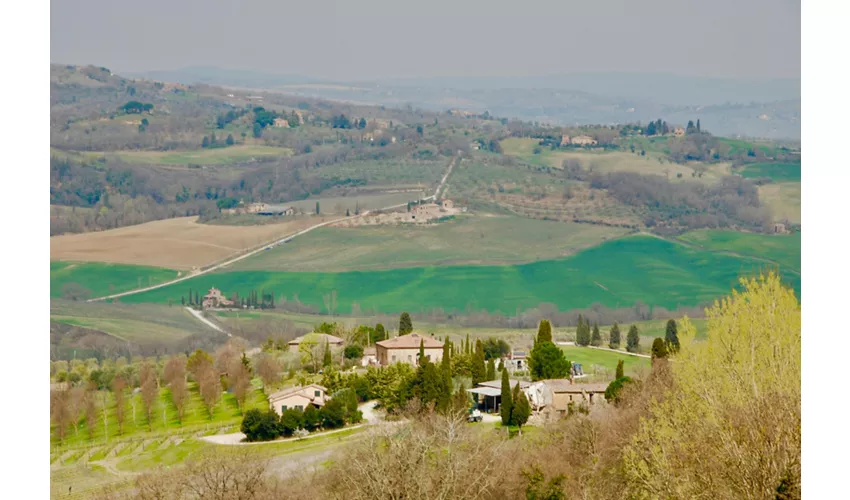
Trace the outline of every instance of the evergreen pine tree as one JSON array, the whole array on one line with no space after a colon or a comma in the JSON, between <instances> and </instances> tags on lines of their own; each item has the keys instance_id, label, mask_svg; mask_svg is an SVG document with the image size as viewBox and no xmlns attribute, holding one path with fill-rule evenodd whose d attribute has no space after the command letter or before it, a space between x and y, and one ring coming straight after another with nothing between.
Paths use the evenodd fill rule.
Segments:
<instances>
[{"instance_id":1,"label":"evergreen pine tree","mask_svg":"<svg viewBox=\"0 0 850 500\"><path fill-rule=\"evenodd\" d=\"M669 319L666 325L665 337L666 345L668 352L673 353L679 350L678 330L676 321L672 319Z\"/></svg>"},{"instance_id":2,"label":"evergreen pine tree","mask_svg":"<svg viewBox=\"0 0 850 500\"><path fill-rule=\"evenodd\" d=\"M420 340L420 344L418 356L418 361L420 365L425 363L426 361L424 346L424 338Z\"/></svg>"},{"instance_id":3,"label":"evergreen pine tree","mask_svg":"<svg viewBox=\"0 0 850 500\"><path fill-rule=\"evenodd\" d=\"M614 323L610 330L609 335L609 347L612 349L618 349L620 344L620 331L617 323Z\"/></svg>"},{"instance_id":4,"label":"evergreen pine tree","mask_svg":"<svg viewBox=\"0 0 850 500\"><path fill-rule=\"evenodd\" d=\"M447 340L444 344L441 362L441 371L445 386L450 393L453 388L453 383L451 365L451 357L452 343Z\"/></svg>"},{"instance_id":5,"label":"evergreen pine tree","mask_svg":"<svg viewBox=\"0 0 850 500\"><path fill-rule=\"evenodd\" d=\"M511 424L519 427L521 432L521 428L527 421L530 415L531 411L530 405L524 392L521 391L519 382L517 382L512 395L512 401Z\"/></svg>"},{"instance_id":6,"label":"evergreen pine tree","mask_svg":"<svg viewBox=\"0 0 850 500\"><path fill-rule=\"evenodd\" d=\"M487 364L486 378L489 381L495 380L496 376L496 370L494 358L490 358Z\"/></svg>"},{"instance_id":7,"label":"evergreen pine tree","mask_svg":"<svg viewBox=\"0 0 850 500\"><path fill-rule=\"evenodd\" d=\"M481 346L480 339L476 343L476 347L472 355L471 364L471 369L472 385L475 386L485 381L487 375L486 371L486 367L484 359L483 347Z\"/></svg>"},{"instance_id":8,"label":"evergreen pine tree","mask_svg":"<svg viewBox=\"0 0 850 500\"><path fill-rule=\"evenodd\" d=\"M615 380L618 379L622 378L624 375L624 364L623 360L619 360L616 368L615 375Z\"/></svg>"},{"instance_id":9,"label":"evergreen pine tree","mask_svg":"<svg viewBox=\"0 0 850 500\"><path fill-rule=\"evenodd\" d=\"M408 312L403 312L400 317L399 328L399 335L405 335L411 333L413 330L412 321Z\"/></svg>"},{"instance_id":10,"label":"evergreen pine tree","mask_svg":"<svg viewBox=\"0 0 850 500\"><path fill-rule=\"evenodd\" d=\"M346 215L347 217L350 216L350 210L348 209L346 209Z\"/></svg>"},{"instance_id":11,"label":"evergreen pine tree","mask_svg":"<svg viewBox=\"0 0 850 500\"><path fill-rule=\"evenodd\" d=\"M326 341L326 342L323 359L323 367L327 368L328 367L332 364L332 360L331 351L329 346L329 342Z\"/></svg>"},{"instance_id":12,"label":"evergreen pine tree","mask_svg":"<svg viewBox=\"0 0 850 500\"><path fill-rule=\"evenodd\" d=\"M544 319L539 322L538 334L535 343L544 342L552 342L552 335L551 324L548 320Z\"/></svg>"},{"instance_id":13,"label":"evergreen pine tree","mask_svg":"<svg viewBox=\"0 0 850 500\"><path fill-rule=\"evenodd\" d=\"M500 413L502 425L509 426L511 422L512 404L512 395L510 386L510 382L507 369L502 372L501 385L501 400Z\"/></svg>"},{"instance_id":14,"label":"evergreen pine tree","mask_svg":"<svg viewBox=\"0 0 850 500\"><path fill-rule=\"evenodd\" d=\"M639 346L640 339L639 332L637 327L635 324L631 325L627 334L627 344L626 348L628 352L636 353L640 351L640 344Z\"/></svg>"},{"instance_id":15,"label":"evergreen pine tree","mask_svg":"<svg viewBox=\"0 0 850 500\"><path fill-rule=\"evenodd\" d=\"M193 305L193 295L191 287L189 290L189 295L188 297L189 301L189 305Z\"/></svg>"},{"instance_id":16,"label":"evergreen pine tree","mask_svg":"<svg viewBox=\"0 0 850 500\"><path fill-rule=\"evenodd\" d=\"M576 333L576 344L580 346L585 346L589 345L590 341L590 335L589 328L587 324L581 315L579 315L577 328Z\"/></svg>"},{"instance_id":17,"label":"evergreen pine tree","mask_svg":"<svg viewBox=\"0 0 850 500\"><path fill-rule=\"evenodd\" d=\"M700 121L698 118L696 125L696 130L697 132L701 132L701 128Z\"/></svg>"},{"instance_id":18,"label":"evergreen pine tree","mask_svg":"<svg viewBox=\"0 0 850 500\"><path fill-rule=\"evenodd\" d=\"M658 337L653 340L651 349L651 353L652 359L661 358L666 358L668 353L664 340Z\"/></svg>"},{"instance_id":19,"label":"evergreen pine tree","mask_svg":"<svg viewBox=\"0 0 850 500\"><path fill-rule=\"evenodd\" d=\"M591 345L597 347L602 345L602 341L599 329L598 324L594 322L592 331L591 342L590 340Z\"/></svg>"},{"instance_id":20,"label":"evergreen pine tree","mask_svg":"<svg viewBox=\"0 0 850 500\"><path fill-rule=\"evenodd\" d=\"M317 215L320 214L320 204L317 200L316 204L315 211Z\"/></svg>"}]
</instances>

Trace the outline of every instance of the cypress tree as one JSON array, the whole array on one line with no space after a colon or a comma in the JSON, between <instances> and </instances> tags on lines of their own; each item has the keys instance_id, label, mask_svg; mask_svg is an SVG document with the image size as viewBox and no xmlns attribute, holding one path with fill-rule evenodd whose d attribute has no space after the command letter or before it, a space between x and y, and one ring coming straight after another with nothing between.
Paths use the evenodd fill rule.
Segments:
<instances>
[{"instance_id":1,"label":"cypress tree","mask_svg":"<svg viewBox=\"0 0 850 500\"><path fill-rule=\"evenodd\" d=\"M405 335L411 333L413 330L412 321L408 312L403 312L400 317L399 328L399 335Z\"/></svg>"},{"instance_id":2,"label":"cypress tree","mask_svg":"<svg viewBox=\"0 0 850 500\"><path fill-rule=\"evenodd\" d=\"M615 376L615 380L618 379L622 378L624 375L624 364L623 360L619 360L616 369Z\"/></svg>"},{"instance_id":3,"label":"cypress tree","mask_svg":"<svg viewBox=\"0 0 850 500\"><path fill-rule=\"evenodd\" d=\"M326 341L325 349L323 359L323 367L327 367L331 365L332 364L332 360L331 351L329 346L329 342Z\"/></svg>"},{"instance_id":4,"label":"cypress tree","mask_svg":"<svg viewBox=\"0 0 850 500\"><path fill-rule=\"evenodd\" d=\"M502 424L506 426L511 424L512 402L512 397L509 378L507 369L502 372L501 387L501 400L500 413Z\"/></svg>"},{"instance_id":5,"label":"cypress tree","mask_svg":"<svg viewBox=\"0 0 850 500\"><path fill-rule=\"evenodd\" d=\"M453 388L453 383L451 365L451 350L452 346L451 342L447 341L444 344L441 362L441 371L445 386L449 393Z\"/></svg>"},{"instance_id":6,"label":"cypress tree","mask_svg":"<svg viewBox=\"0 0 850 500\"><path fill-rule=\"evenodd\" d=\"M197 290L195 293L195 304L197 305L201 305L201 303L199 299L199 295Z\"/></svg>"},{"instance_id":7,"label":"cypress tree","mask_svg":"<svg viewBox=\"0 0 850 500\"><path fill-rule=\"evenodd\" d=\"M425 357L424 342L424 338L420 340L419 354L418 357L419 363L420 365L425 363L426 359Z\"/></svg>"},{"instance_id":8,"label":"cypress tree","mask_svg":"<svg viewBox=\"0 0 850 500\"><path fill-rule=\"evenodd\" d=\"M468 411L469 407L469 397L467 392L463 383L461 383L459 388L452 397L452 407L453 411L460 412L464 412Z\"/></svg>"},{"instance_id":9,"label":"cypress tree","mask_svg":"<svg viewBox=\"0 0 850 500\"><path fill-rule=\"evenodd\" d=\"M651 349L651 353L652 359L661 358L666 358L668 353L666 346L665 341L659 337L654 339Z\"/></svg>"},{"instance_id":10,"label":"cypress tree","mask_svg":"<svg viewBox=\"0 0 850 500\"><path fill-rule=\"evenodd\" d=\"M538 334L536 339L536 343L545 342L552 342L552 335L551 324L548 320L544 319L539 322Z\"/></svg>"},{"instance_id":11,"label":"cypress tree","mask_svg":"<svg viewBox=\"0 0 850 500\"><path fill-rule=\"evenodd\" d=\"M620 331L617 323L615 322L611 328L609 334L609 347L612 349L618 349L620 344Z\"/></svg>"},{"instance_id":12,"label":"cypress tree","mask_svg":"<svg viewBox=\"0 0 850 500\"><path fill-rule=\"evenodd\" d=\"M521 391L519 382L517 382L512 395L512 401L511 424L519 427L521 432L521 428L527 421L531 412L530 405L524 392Z\"/></svg>"},{"instance_id":13,"label":"cypress tree","mask_svg":"<svg viewBox=\"0 0 850 500\"><path fill-rule=\"evenodd\" d=\"M673 353L679 350L679 344L677 324L675 320L669 319L666 325L665 337L666 345L668 352Z\"/></svg>"},{"instance_id":14,"label":"cypress tree","mask_svg":"<svg viewBox=\"0 0 850 500\"><path fill-rule=\"evenodd\" d=\"M591 345L597 347L602 345L602 341L598 325L594 322L591 339Z\"/></svg>"},{"instance_id":15,"label":"cypress tree","mask_svg":"<svg viewBox=\"0 0 850 500\"><path fill-rule=\"evenodd\" d=\"M632 324L629 329L627 336L627 345L626 347L628 352L639 352L640 348L639 341L640 343L640 338L638 329L636 325Z\"/></svg>"},{"instance_id":16,"label":"cypress tree","mask_svg":"<svg viewBox=\"0 0 850 500\"><path fill-rule=\"evenodd\" d=\"M192 290L190 287L189 292L189 305L193 305L193 297Z\"/></svg>"},{"instance_id":17,"label":"cypress tree","mask_svg":"<svg viewBox=\"0 0 850 500\"><path fill-rule=\"evenodd\" d=\"M576 344L582 346L586 346L590 344L590 333L588 324L586 323L581 315L579 315L577 328L576 333Z\"/></svg>"},{"instance_id":18,"label":"cypress tree","mask_svg":"<svg viewBox=\"0 0 850 500\"><path fill-rule=\"evenodd\" d=\"M493 358L491 358L488 362L487 364L486 377L488 381L495 380L496 374L496 370L495 363Z\"/></svg>"},{"instance_id":19,"label":"cypress tree","mask_svg":"<svg viewBox=\"0 0 850 500\"><path fill-rule=\"evenodd\" d=\"M497 369L498 369L499 372L502 372L504 369L504 365L503 360L500 359L500 361Z\"/></svg>"}]
</instances>

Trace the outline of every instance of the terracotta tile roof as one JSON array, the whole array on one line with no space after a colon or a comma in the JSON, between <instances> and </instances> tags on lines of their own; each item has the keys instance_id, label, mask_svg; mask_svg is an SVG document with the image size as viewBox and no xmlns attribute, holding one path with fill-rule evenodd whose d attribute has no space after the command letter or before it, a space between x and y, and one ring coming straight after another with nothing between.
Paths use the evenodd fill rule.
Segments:
<instances>
[{"instance_id":1,"label":"terracotta tile roof","mask_svg":"<svg viewBox=\"0 0 850 500\"><path fill-rule=\"evenodd\" d=\"M378 342L375 343L378 346L389 349L401 349L414 348L418 349L420 347L420 343L424 340L424 348L443 348L443 343L429 336L421 336L415 333L409 334Z\"/></svg>"},{"instance_id":2,"label":"terracotta tile roof","mask_svg":"<svg viewBox=\"0 0 850 500\"><path fill-rule=\"evenodd\" d=\"M584 392L591 393L604 393L608 386L608 383L575 383L571 384L569 379L550 379L542 381L555 393L580 393Z\"/></svg>"}]
</instances>

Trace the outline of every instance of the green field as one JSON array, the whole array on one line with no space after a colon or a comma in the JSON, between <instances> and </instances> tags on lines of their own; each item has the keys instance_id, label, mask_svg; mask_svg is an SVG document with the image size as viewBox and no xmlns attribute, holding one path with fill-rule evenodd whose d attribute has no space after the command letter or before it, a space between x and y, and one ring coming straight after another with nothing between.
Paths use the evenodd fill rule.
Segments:
<instances>
[{"instance_id":1,"label":"green field","mask_svg":"<svg viewBox=\"0 0 850 500\"><path fill-rule=\"evenodd\" d=\"M50 261L50 296L54 298L63 297L63 286L74 283L78 284L89 290L93 298L131 290L164 282L177 278L177 271L167 269L143 266L101 263L85 263Z\"/></svg>"},{"instance_id":2,"label":"green field","mask_svg":"<svg viewBox=\"0 0 850 500\"><path fill-rule=\"evenodd\" d=\"M801 232L788 235L747 233L724 230L698 230L686 233L678 237L683 241L700 246L706 249L721 252L730 252L776 262L783 267L799 272L801 265Z\"/></svg>"},{"instance_id":3,"label":"green field","mask_svg":"<svg viewBox=\"0 0 850 500\"><path fill-rule=\"evenodd\" d=\"M778 163L756 163L747 165L741 170L740 174L746 178L769 178L776 182L801 182L801 163Z\"/></svg>"},{"instance_id":4,"label":"green field","mask_svg":"<svg viewBox=\"0 0 850 500\"><path fill-rule=\"evenodd\" d=\"M116 156L123 161L137 163L171 165L185 165L189 164L210 165L221 165L249 161L253 158L287 156L293 154L291 149L257 145L235 145L230 147L181 151L132 151L110 152L94 152L87 154L92 157L111 156Z\"/></svg>"},{"instance_id":5,"label":"green field","mask_svg":"<svg viewBox=\"0 0 850 500\"><path fill-rule=\"evenodd\" d=\"M570 346L561 346L567 359L572 363L578 363L582 365L582 369L585 374L590 374L595 366L601 367L612 374L614 373L617 365L621 359L624 363L624 371L628 374L634 373L637 368L648 368L650 365L650 359L626 354L619 354L614 352L586 347Z\"/></svg>"},{"instance_id":6,"label":"green field","mask_svg":"<svg viewBox=\"0 0 850 500\"><path fill-rule=\"evenodd\" d=\"M188 288L203 289L215 286L227 293L247 294L251 289L273 291L278 298L298 296L301 302L323 309L323 295L337 290L337 312L348 312L355 301L362 309L390 313L406 311L418 312L441 308L447 311L470 308L511 313L547 302L553 303L561 310L584 308L596 303L611 307L627 307L639 302L674 309L680 305L695 305L728 294L740 276L752 274L764 266L757 260L701 250L647 235L638 235L607 242L565 259L544 261L512 266L462 266L426 267L373 271L357 271L337 273L247 271L224 271L198 277L179 284L125 297L122 302L133 303L178 301ZM786 279L799 296L801 278L794 274L785 274Z\"/></svg>"},{"instance_id":7,"label":"green field","mask_svg":"<svg viewBox=\"0 0 850 500\"><path fill-rule=\"evenodd\" d=\"M349 228L324 227L234 265L231 270L302 271L338 272L352 270L369 270L436 265L474 264L479 265L512 264L563 257L625 234L625 229L596 225L527 219L513 216L459 216L454 220L427 226L384 226Z\"/></svg>"}]
</instances>

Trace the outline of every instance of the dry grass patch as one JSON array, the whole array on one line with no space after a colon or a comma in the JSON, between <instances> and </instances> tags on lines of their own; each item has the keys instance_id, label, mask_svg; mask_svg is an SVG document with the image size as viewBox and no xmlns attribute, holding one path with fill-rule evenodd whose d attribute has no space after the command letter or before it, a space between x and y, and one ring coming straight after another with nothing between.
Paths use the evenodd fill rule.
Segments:
<instances>
[{"instance_id":1,"label":"dry grass patch","mask_svg":"<svg viewBox=\"0 0 850 500\"><path fill-rule=\"evenodd\" d=\"M309 217L296 217L284 223L253 226L230 226L199 224L196 217L187 217L164 220L99 232L56 236L51 238L51 260L102 262L152 266L183 270L208 265L251 248L287 235L324 221L323 217Z\"/></svg>"},{"instance_id":2,"label":"dry grass patch","mask_svg":"<svg viewBox=\"0 0 850 500\"><path fill-rule=\"evenodd\" d=\"M798 181L797 183L783 183L763 185L759 187L759 198L762 203L770 209L773 215L775 220L787 220L793 223L801 223L801 185Z\"/></svg>"}]
</instances>

